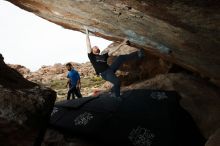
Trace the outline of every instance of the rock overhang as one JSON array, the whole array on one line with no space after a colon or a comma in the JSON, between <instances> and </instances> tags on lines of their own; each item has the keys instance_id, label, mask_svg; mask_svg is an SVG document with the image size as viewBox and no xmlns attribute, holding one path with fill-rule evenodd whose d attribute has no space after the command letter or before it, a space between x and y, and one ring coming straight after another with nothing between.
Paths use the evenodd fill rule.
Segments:
<instances>
[{"instance_id":1,"label":"rock overhang","mask_svg":"<svg viewBox=\"0 0 220 146\"><path fill-rule=\"evenodd\" d=\"M220 79L220 61L219 57L220 53L218 49L220 45L220 38L219 34L220 30L218 26L220 17L219 8L220 2L213 0L207 1L203 0L177 1L170 1L154 0L137 1L131 0L118 0L114 1L106 0L79 0L75 1L67 0L63 1L55 0L50 1L42 0L8 0L12 3L45 19L69 29L84 32L84 25L95 35L113 41L120 41L127 37L130 40L131 44L137 47L142 47L150 52L192 71L196 72L206 77L219 81Z\"/></svg>"}]
</instances>

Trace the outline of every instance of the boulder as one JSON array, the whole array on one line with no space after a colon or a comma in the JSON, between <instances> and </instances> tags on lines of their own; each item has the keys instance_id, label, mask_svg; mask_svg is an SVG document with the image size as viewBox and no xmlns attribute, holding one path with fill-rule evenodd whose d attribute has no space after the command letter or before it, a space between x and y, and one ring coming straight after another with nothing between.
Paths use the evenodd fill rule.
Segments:
<instances>
[{"instance_id":1,"label":"boulder","mask_svg":"<svg viewBox=\"0 0 220 146\"><path fill-rule=\"evenodd\" d=\"M20 74L24 75L28 75L30 73L30 69L29 69L24 66L16 64L9 64L7 65L14 69L18 71Z\"/></svg>"},{"instance_id":2,"label":"boulder","mask_svg":"<svg viewBox=\"0 0 220 146\"><path fill-rule=\"evenodd\" d=\"M25 146L40 145L48 120L56 98L56 93L50 89L42 87L23 78L23 76L14 69L11 68L4 63L2 55L0 53L0 128L0 146Z\"/></svg>"}]
</instances>

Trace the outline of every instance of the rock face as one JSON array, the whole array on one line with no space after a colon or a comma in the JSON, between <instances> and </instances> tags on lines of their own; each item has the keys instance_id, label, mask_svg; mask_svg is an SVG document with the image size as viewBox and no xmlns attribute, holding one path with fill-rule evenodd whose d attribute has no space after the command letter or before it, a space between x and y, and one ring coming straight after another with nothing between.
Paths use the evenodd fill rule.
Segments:
<instances>
[{"instance_id":1,"label":"rock face","mask_svg":"<svg viewBox=\"0 0 220 146\"><path fill-rule=\"evenodd\" d=\"M49 117L51 111L56 97L56 93L50 89L41 87L36 84L24 79L22 75L15 70L9 67L4 63L2 55L0 53L0 128L0 146L29 146L33 145L39 135L39 133L45 126Z\"/></svg>"},{"instance_id":2,"label":"rock face","mask_svg":"<svg viewBox=\"0 0 220 146\"><path fill-rule=\"evenodd\" d=\"M131 60L122 64L122 65L116 73L119 77L121 82L122 82L122 85L128 85L132 83L140 81L154 77L159 74L163 74L168 73L171 69L173 65L173 64L154 55L148 54L146 50L145 55L145 56L143 59L139 60ZM138 51L138 49L134 47L132 47L128 45L122 45L117 51L113 53L113 56L110 56L108 62L110 64L112 64L117 57L117 56L122 55L130 54L130 53ZM107 47L109 48L106 48L106 51L111 51L112 48L120 44L118 43L112 43L112 44Z\"/></svg>"},{"instance_id":3,"label":"rock face","mask_svg":"<svg viewBox=\"0 0 220 146\"><path fill-rule=\"evenodd\" d=\"M197 72L203 76L208 77L217 83L219 83L220 75L220 53L219 49L220 43L220 29L219 25L220 11L220 1L216 0L169 0L165 1L161 0L141 0L137 1L133 0L80 0L75 1L69 0L62 1L56 0L49 1L45 0L7 0L24 9L32 12L41 17L58 24L66 28L84 32L84 26L86 26L92 31L94 35L102 37L113 41L128 38L134 46L140 46L153 53L192 71Z\"/></svg>"}]
</instances>

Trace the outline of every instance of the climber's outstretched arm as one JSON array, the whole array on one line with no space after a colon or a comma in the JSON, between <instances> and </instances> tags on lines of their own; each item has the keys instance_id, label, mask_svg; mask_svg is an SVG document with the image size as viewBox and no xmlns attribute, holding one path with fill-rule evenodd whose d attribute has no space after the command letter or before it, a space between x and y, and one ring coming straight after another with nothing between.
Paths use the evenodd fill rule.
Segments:
<instances>
[{"instance_id":1,"label":"climber's outstretched arm","mask_svg":"<svg viewBox=\"0 0 220 146\"><path fill-rule=\"evenodd\" d=\"M88 54L90 54L92 49L91 46L91 44L89 36L89 30L86 28L85 27L86 32L86 36L87 50Z\"/></svg>"},{"instance_id":2,"label":"climber's outstretched arm","mask_svg":"<svg viewBox=\"0 0 220 146\"><path fill-rule=\"evenodd\" d=\"M123 47L121 46L125 45L129 43L129 40L128 39L124 39L124 41L117 46L111 50L109 50L108 55L110 56L116 51L119 49L121 48L119 47Z\"/></svg>"}]
</instances>

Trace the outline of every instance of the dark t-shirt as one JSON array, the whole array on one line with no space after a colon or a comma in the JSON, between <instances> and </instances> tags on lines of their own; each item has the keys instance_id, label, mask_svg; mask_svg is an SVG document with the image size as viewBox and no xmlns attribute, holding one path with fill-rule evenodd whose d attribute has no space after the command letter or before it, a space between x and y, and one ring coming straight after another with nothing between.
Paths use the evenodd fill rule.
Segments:
<instances>
[{"instance_id":1,"label":"dark t-shirt","mask_svg":"<svg viewBox=\"0 0 220 146\"><path fill-rule=\"evenodd\" d=\"M92 53L89 53L88 56L97 74L101 73L108 69L109 65L107 64L107 60L109 56L108 57L108 53L100 55L96 55Z\"/></svg>"}]
</instances>

